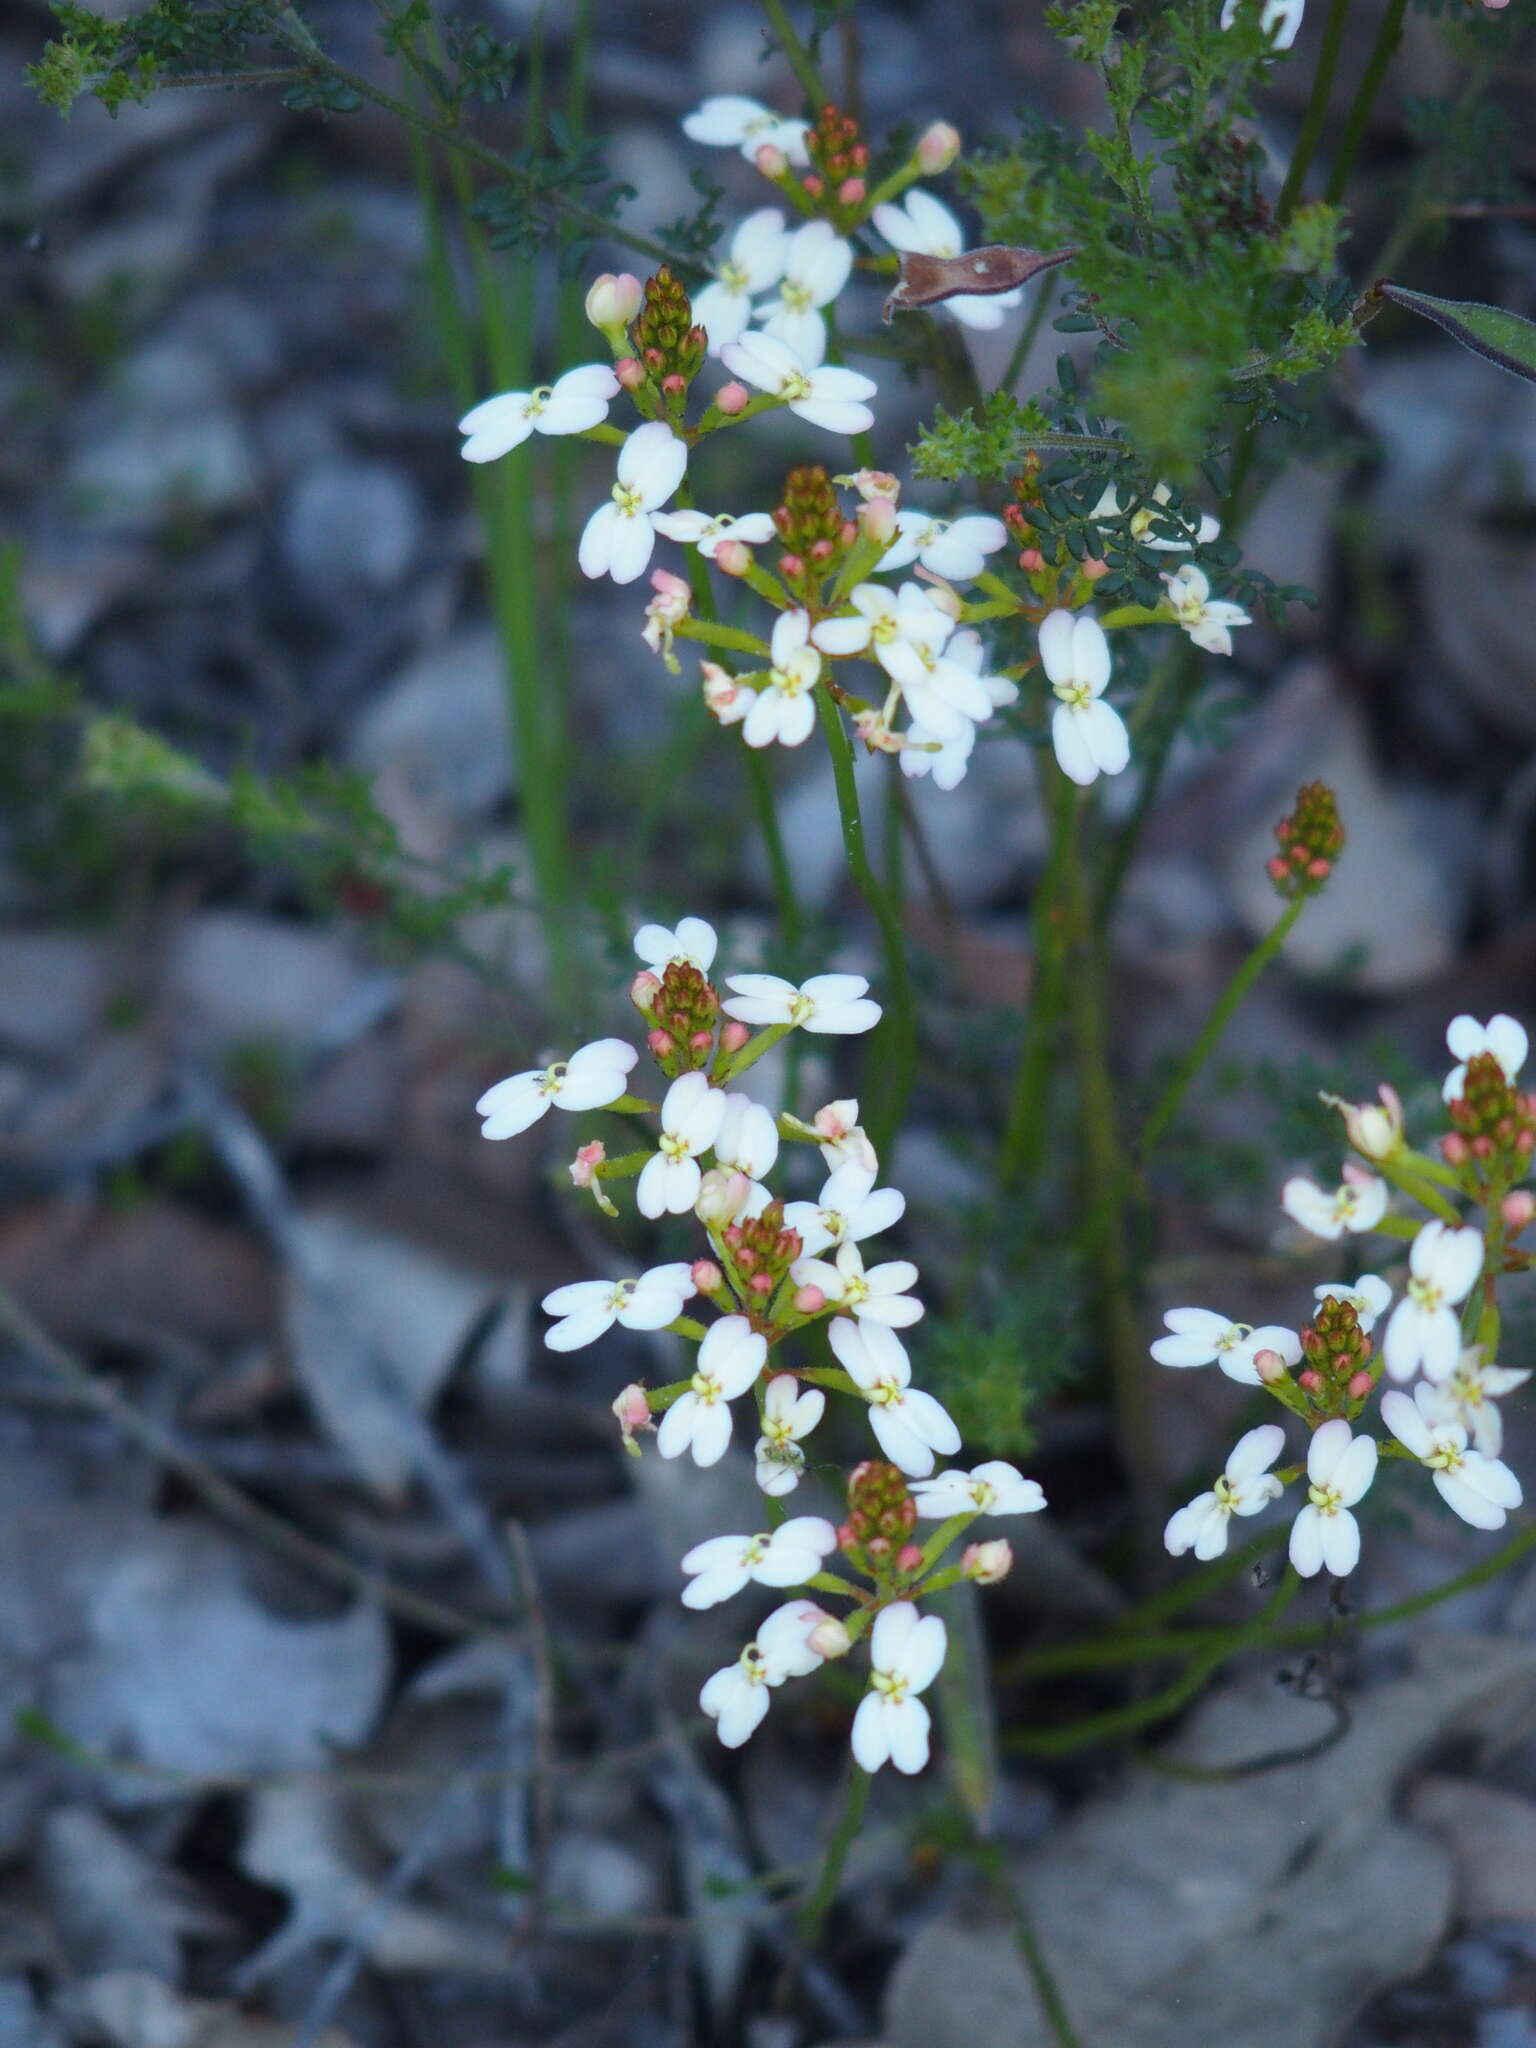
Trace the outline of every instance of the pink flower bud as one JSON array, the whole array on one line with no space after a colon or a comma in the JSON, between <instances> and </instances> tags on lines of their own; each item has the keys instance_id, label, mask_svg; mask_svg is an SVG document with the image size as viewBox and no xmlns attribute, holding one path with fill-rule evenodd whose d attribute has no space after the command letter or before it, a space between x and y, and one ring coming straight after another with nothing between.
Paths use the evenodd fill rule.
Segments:
<instances>
[{"instance_id":1,"label":"pink flower bud","mask_svg":"<svg viewBox=\"0 0 1536 2048\"><path fill-rule=\"evenodd\" d=\"M644 1014L650 1014L655 1000L661 989L660 978L649 969L641 969L634 977L629 990L630 1002Z\"/></svg>"},{"instance_id":2,"label":"pink flower bud","mask_svg":"<svg viewBox=\"0 0 1536 2048\"><path fill-rule=\"evenodd\" d=\"M724 1284L724 1275L718 1264L711 1260L701 1258L693 1263L691 1270L691 1278L696 1291L707 1296L719 1292Z\"/></svg>"},{"instance_id":3,"label":"pink flower bud","mask_svg":"<svg viewBox=\"0 0 1536 2048\"><path fill-rule=\"evenodd\" d=\"M877 497L866 502L861 509L859 523L865 537L884 546L893 540L897 531L897 516L895 502L889 498Z\"/></svg>"},{"instance_id":4,"label":"pink flower bud","mask_svg":"<svg viewBox=\"0 0 1536 2048\"><path fill-rule=\"evenodd\" d=\"M1038 548L1030 547L1021 551L1019 558L1019 567L1029 573L1037 573L1044 570L1045 566L1044 556Z\"/></svg>"},{"instance_id":5,"label":"pink flower bud","mask_svg":"<svg viewBox=\"0 0 1536 2048\"><path fill-rule=\"evenodd\" d=\"M614 365L614 374L621 387L632 392L642 388L647 381L647 373L645 368L635 357L628 357L618 360Z\"/></svg>"},{"instance_id":6,"label":"pink flower bud","mask_svg":"<svg viewBox=\"0 0 1536 2048\"><path fill-rule=\"evenodd\" d=\"M700 1191L694 1206L694 1214L707 1225L716 1227L733 1222L740 1214L750 1193L750 1183L747 1177L737 1171L716 1166L707 1170L701 1178Z\"/></svg>"},{"instance_id":7,"label":"pink flower bud","mask_svg":"<svg viewBox=\"0 0 1536 2048\"><path fill-rule=\"evenodd\" d=\"M751 394L748 387L735 379L722 387L715 397L714 404L721 413L729 417L738 416L750 402Z\"/></svg>"},{"instance_id":8,"label":"pink flower bud","mask_svg":"<svg viewBox=\"0 0 1536 2048\"><path fill-rule=\"evenodd\" d=\"M789 161L785 152L775 145L766 143L758 149L753 160L760 174L768 179L776 181L783 178L789 170Z\"/></svg>"},{"instance_id":9,"label":"pink flower bud","mask_svg":"<svg viewBox=\"0 0 1536 2048\"><path fill-rule=\"evenodd\" d=\"M1375 1383L1372 1373L1362 1370L1353 1375L1348 1382L1346 1391L1351 1399L1357 1400L1365 1398L1370 1392Z\"/></svg>"},{"instance_id":10,"label":"pink flower bud","mask_svg":"<svg viewBox=\"0 0 1536 2048\"><path fill-rule=\"evenodd\" d=\"M577 1188L588 1189L593 1183L596 1168L606 1160L605 1144L599 1140L594 1140L580 1147L569 1167L571 1181Z\"/></svg>"},{"instance_id":11,"label":"pink flower bud","mask_svg":"<svg viewBox=\"0 0 1536 2048\"><path fill-rule=\"evenodd\" d=\"M1255 1354L1253 1362L1261 1382L1265 1384L1272 1384L1284 1378L1287 1370L1283 1356L1272 1349L1262 1349Z\"/></svg>"},{"instance_id":12,"label":"pink flower bud","mask_svg":"<svg viewBox=\"0 0 1536 2048\"><path fill-rule=\"evenodd\" d=\"M661 389L666 395L674 397L684 395L688 388L688 380L678 372L671 372L664 376L661 383Z\"/></svg>"},{"instance_id":13,"label":"pink flower bud","mask_svg":"<svg viewBox=\"0 0 1536 2048\"><path fill-rule=\"evenodd\" d=\"M1501 1205L1501 1215L1508 1230L1513 1234L1517 1234L1528 1226L1536 1216L1536 1198L1529 1190L1519 1189L1505 1196Z\"/></svg>"},{"instance_id":14,"label":"pink flower bud","mask_svg":"<svg viewBox=\"0 0 1536 2048\"><path fill-rule=\"evenodd\" d=\"M905 1573L915 1572L922 1565L923 1555L922 1546L910 1543L903 1546L898 1553L896 1562L899 1570Z\"/></svg>"},{"instance_id":15,"label":"pink flower bud","mask_svg":"<svg viewBox=\"0 0 1536 2048\"><path fill-rule=\"evenodd\" d=\"M813 199L821 197L825 189L824 182L818 174L810 173L801 181L805 193Z\"/></svg>"},{"instance_id":16,"label":"pink flower bud","mask_svg":"<svg viewBox=\"0 0 1536 2048\"><path fill-rule=\"evenodd\" d=\"M825 1660L831 1661L846 1655L852 1647L852 1640L843 1622L835 1617L824 1614L809 1632L806 1639L807 1647ZM839 1544L843 1544L843 1530L839 1529ZM849 1529L850 1541L854 1539Z\"/></svg>"},{"instance_id":17,"label":"pink flower bud","mask_svg":"<svg viewBox=\"0 0 1536 2048\"><path fill-rule=\"evenodd\" d=\"M1322 1375L1314 1369L1309 1368L1298 1375L1299 1383L1309 1394L1316 1394L1322 1392L1325 1384Z\"/></svg>"},{"instance_id":18,"label":"pink flower bud","mask_svg":"<svg viewBox=\"0 0 1536 2048\"><path fill-rule=\"evenodd\" d=\"M624 1448L631 1456L640 1457L640 1450L633 1440L635 1430L653 1427L648 1401L644 1388L636 1382L624 1388L611 1404L611 1410L619 1424Z\"/></svg>"},{"instance_id":19,"label":"pink flower bud","mask_svg":"<svg viewBox=\"0 0 1536 2048\"><path fill-rule=\"evenodd\" d=\"M1458 1132L1452 1132L1441 1140L1442 1155L1447 1163L1456 1166L1464 1165L1470 1156L1470 1147L1465 1137Z\"/></svg>"},{"instance_id":20,"label":"pink flower bud","mask_svg":"<svg viewBox=\"0 0 1536 2048\"><path fill-rule=\"evenodd\" d=\"M772 1292L776 1282L770 1274L765 1272L758 1272L753 1275L748 1283L748 1291L760 1297L764 1297Z\"/></svg>"},{"instance_id":21,"label":"pink flower bud","mask_svg":"<svg viewBox=\"0 0 1536 2048\"><path fill-rule=\"evenodd\" d=\"M1109 573L1109 565L1107 561L1097 558L1086 558L1080 565L1084 577L1091 582L1099 580Z\"/></svg>"},{"instance_id":22,"label":"pink flower bud","mask_svg":"<svg viewBox=\"0 0 1536 2048\"><path fill-rule=\"evenodd\" d=\"M780 557L778 566L780 574L786 579L793 580L804 576L805 564L801 557L792 553L786 553Z\"/></svg>"},{"instance_id":23,"label":"pink flower bud","mask_svg":"<svg viewBox=\"0 0 1536 2048\"><path fill-rule=\"evenodd\" d=\"M722 1028L720 1038L721 1051L732 1056L742 1050L752 1037L750 1027L736 1019L729 1019Z\"/></svg>"},{"instance_id":24,"label":"pink flower bud","mask_svg":"<svg viewBox=\"0 0 1536 2048\"><path fill-rule=\"evenodd\" d=\"M1005 1578L1012 1569L1014 1558L1011 1545L1007 1539L998 1538L968 1545L962 1555L961 1566L963 1576L980 1584L995 1584Z\"/></svg>"},{"instance_id":25,"label":"pink flower bud","mask_svg":"<svg viewBox=\"0 0 1536 2048\"><path fill-rule=\"evenodd\" d=\"M729 538L719 543L715 550L714 561L721 572L736 578L745 576L752 566L754 557L751 548L740 540Z\"/></svg>"},{"instance_id":26,"label":"pink flower bud","mask_svg":"<svg viewBox=\"0 0 1536 2048\"><path fill-rule=\"evenodd\" d=\"M837 194L838 201L845 206L855 206L861 204L867 195L867 187L864 179L857 177L850 177L839 186Z\"/></svg>"},{"instance_id":27,"label":"pink flower bud","mask_svg":"<svg viewBox=\"0 0 1536 2048\"><path fill-rule=\"evenodd\" d=\"M805 1315L819 1314L826 1306L826 1296L821 1288L813 1284L808 1284L798 1289L793 1298L793 1306L798 1313Z\"/></svg>"},{"instance_id":28,"label":"pink flower bud","mask_svg":"<svg viewBox=\"0 0 1536 2048\"><path fill-rule=\"evenodd\" d=\"M852 473L836 476L834 482L855 488L862 500L868 503L878 498L888 499L894 503L899 499L901 486L896 476L892 473L866 467Z\"/></svg>"},{"instance_id":29,"label":"pink flower bud","mask_svg":"<svg viewBox=\"0 0 1536 2048\"><path fill-rule=\"evenodd\" d=\"M921 172L927 176L935 176L945 171L953 164L961 148L961 135L952 125L941 121L936 121L929 126L918 140L914 154Z\"/></svg>"},{"instance_id":30,"label":"pink flower bud","mask_svg":"<svg viewBox=\"0 0 1536 2048\"><path fill-rule=\"evenodd\" d=\"M675 1042L671 1035L663 1029L657 1027L648 1034L647 1043L652 1055L659 1060L667 1058L676 1050Z\"/></svg>"},{"instance_id":31,"label":"pink flower bud","mask_svg":"<svg viewBox=\"0 0 1536 2048\"><path fill-rule=\"evenodd\" d=\"M585 312L589 323L606 335L617 335L626 330L640 309L643 299L643 288L638 278L631 274L604 273L597 278L589 289L585 301Z\"/></svg>"}]
</instances>

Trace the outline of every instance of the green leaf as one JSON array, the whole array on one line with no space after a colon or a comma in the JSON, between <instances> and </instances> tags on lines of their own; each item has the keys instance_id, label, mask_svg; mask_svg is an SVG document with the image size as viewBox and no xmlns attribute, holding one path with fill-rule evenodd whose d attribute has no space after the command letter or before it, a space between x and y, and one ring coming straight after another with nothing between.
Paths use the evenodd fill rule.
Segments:
<instances>
[{"instance_id":1,"label":"green leaf","mask_svg":"<svg viewBox=\"0 0 1536 2048\"><path fill-rule=\"evenodd\" d=\"M1536 381L1536 324L1503 308L1478 303L1449 300L1411 290L1383 280L1373 287L1376 294L1433 322L1469 350L1526 381Z\"/></svg>"}]
</instances>

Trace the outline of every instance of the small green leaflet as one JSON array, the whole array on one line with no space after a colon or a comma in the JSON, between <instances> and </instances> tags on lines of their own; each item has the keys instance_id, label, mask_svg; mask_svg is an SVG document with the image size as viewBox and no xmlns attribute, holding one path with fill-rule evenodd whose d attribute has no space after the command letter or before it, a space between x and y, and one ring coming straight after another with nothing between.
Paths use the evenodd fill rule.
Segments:
<instances>
[{"instance_id":1,"label":"small green leaflet","mask_svg":"<svg viewBox=\"0 0 1536 2048\"><path fill-rule=\"evenodd\" d=\"M1464 347L1526 381L1536 381L1536 324L1507 310L1477 302L1454 301L1420 293L1383 280L1374 286L1375 294L1424 317L1447 332Z\"/></svg>"}]
</instances>

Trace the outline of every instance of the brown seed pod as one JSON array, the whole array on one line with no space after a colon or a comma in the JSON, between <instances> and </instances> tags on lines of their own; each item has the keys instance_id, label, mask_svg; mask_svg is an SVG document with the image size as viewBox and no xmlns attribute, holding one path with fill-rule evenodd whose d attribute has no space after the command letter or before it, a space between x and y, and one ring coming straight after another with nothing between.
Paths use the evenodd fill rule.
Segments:
<instances>
[{"instance_id":1,"label":"brown seed pod","mask_svg":"<svg viewBox=\"0 0 1536 2048\"><path fill-rule=\"evenodd\" d=\"M1073 248L1046 253L1008 245L989 245L948 258L913 252L901 253L899 281L882 308L882 317L888 325L897 311L923 309L959 295L982 296L999 294L1021 286L1040 273L1068 261L1077 251Z\"/></svg>"}]
</instances>

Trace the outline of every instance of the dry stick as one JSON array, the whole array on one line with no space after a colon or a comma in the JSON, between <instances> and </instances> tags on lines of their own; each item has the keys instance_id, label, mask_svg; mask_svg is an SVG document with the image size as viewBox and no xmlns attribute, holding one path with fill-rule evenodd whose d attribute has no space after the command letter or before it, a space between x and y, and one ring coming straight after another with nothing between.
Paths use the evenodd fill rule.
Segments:
<instances>
[{"instance_id":1,"label":"dry stick","mask_svg":"<svg viewBox=\"0 0 1536 2048\"><path fill-rule=\"evenodd\" d=\"M522 1523L512 1518L506 1524L506 1535L515 1560L521 1598L529 1634L535 1680L533 1808L534 1812L533 1871L527 1919L530 1931L543 1916L554 1832L553 1777L556 1766L555 1745L555 1681L546 1613L528 1535Z\"/></svg>"},{"instance_id":2,"label":"dry stick","mask_svg":"<svg viewBox=\"0 0 1536 2048\"><path fill-rule=\"evenodd\" d=\"M176 1472L210 1512L315 1576L375 1599L401 1619L436 1635L457 1639L506 1636L497 1624L399 1586L293 1527L217 1474L180 1442L174 1433L142 1413L45 1332L6 1288L0 1285L0 1330L84 1402L102 1415L158 1463Z\"/></svg>"}]
</instances>

